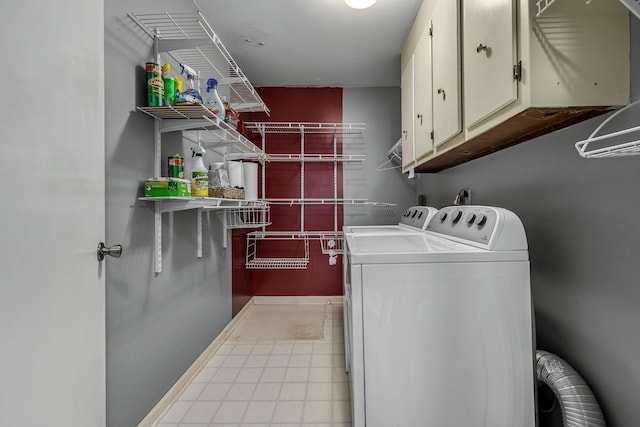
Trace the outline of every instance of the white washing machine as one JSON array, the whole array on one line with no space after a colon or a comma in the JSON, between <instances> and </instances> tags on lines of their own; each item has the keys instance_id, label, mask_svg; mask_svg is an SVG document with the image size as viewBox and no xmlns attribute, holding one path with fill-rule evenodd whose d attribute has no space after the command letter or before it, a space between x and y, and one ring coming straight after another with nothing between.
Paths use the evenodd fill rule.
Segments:
<instances>
[{"instance_id":1,"label":"white washing machine","mask_svg":"<svg viewBox=\"0 0 640 427\"><path fill-rule=\"evenodd\" d=\"M424 231L429 221L438 212L437 208L425 206L415 206L407 209L403 214L398 224L388 225L353 226L343 226L343 232L346 234L350 233L355 234L388 234L409 233L419 231Z\"/></svg>"},{"instance_id":2,"label":"white washing machine","mask_svg":"<svg viewBox=\"0 0 640 427\"><path fill-rule=\"evenodd\" d=\"M345 233L346 252L344 276L346 308L350 319L347 331L352 402L353 427L429 426L440 427L535 427L534 341L527 242L523 226L515 214L504 209L478 206L453 206L441 209L421 233L375 235Z\"/></svg>"},{"instance_id":3,"label":"white washing machine","mask_svg":"<svg viewBox=\"0 0 640 427\"><path fill-rule=\"evenodd\" d=\"M438 211L436 208L425 206L414 206L407 209L402 215L398 224L388 225L348 226L343 226L344 235L353 234L383 235L386 234L408 234L422 232L425 230L430 220L435 216ZM343 308L343 316L345 348L345 361L347 372L350 370L350 334L351 326L349 293L343 288L344 301Z\"/></svg>"}]
</instances>

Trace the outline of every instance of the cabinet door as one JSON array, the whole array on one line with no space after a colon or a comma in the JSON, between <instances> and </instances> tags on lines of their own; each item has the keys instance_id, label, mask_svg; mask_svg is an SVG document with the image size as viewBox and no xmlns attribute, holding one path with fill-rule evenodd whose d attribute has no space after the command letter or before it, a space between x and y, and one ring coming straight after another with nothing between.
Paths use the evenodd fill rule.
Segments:
<instances>
[{"instance_id":1,"label":"cabinet door","mask_svg":"<svg viewBox=\"0 0 640 427\"><path fill-rule=\"evenodd\" d=\"M465 102L465 127L470 127L500 109L517 99L517 82L513 77L513 67L516 63L516 36L514 0L463 0L463 27L464 39L463 46Z\"/></svg>"},{"instance_id":2,"label":"cabinet door","mask_svg":"<svg viewBox=\"0 0 640 427\"><path fill-rule=\"evenodd\" d=\"M415 159L414 148L414 99L413 95L414 87L414 58L412 54L406 66L402 71L401 78L401 99L402 121L402 164L403 168L412 167Z\"/></svg>"},{"instance_id":3,"label":"cabinet door","mask_svg":"<svg viewBox=\"0 0 640 427\"><path fill-rule=\"evenodd\" d=\"M430 29L427 28L418 41L414 54L414 126L415 132L414 151L416 160L421 159L433 151L433 147L432 132L433 128L432 99L432 82Z\"/></svg>"},{"instance_id":4,"label":"cabinet door","mask_svg":"<svg viewBox=\"0 0 640 427\"><path fill-rule=\"evenodd\" d=\"M439 0L434 8L432 20L432 30L433 106L433 117L434 145L437 147L461 132L460 72L459 15L459 2L455 0Z\"/></svg>"}]
</instances>

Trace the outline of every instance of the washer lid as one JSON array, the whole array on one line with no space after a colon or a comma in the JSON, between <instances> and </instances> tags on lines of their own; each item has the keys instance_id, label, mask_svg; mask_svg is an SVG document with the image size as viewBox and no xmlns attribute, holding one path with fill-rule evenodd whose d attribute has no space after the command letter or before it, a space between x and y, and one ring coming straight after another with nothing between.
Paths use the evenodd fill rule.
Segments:
<instances>
[{"instance_id":1,"label":"washer lid","mask_svg":"<svg viewBox=\"0 0 640 427\"><path fill-rule=\"evenodd\" d=\"M436 236L418 233L410 234L388 234L384 235L346 234L345 240L351 264L376 263L391 264L414 263L451 262L517 261L528 261L528 251L492 251L460 243Z\"/></svg>"},{"instance_id":2,"label":"washer lid","mask_svg":"<svg viewBox=\"0 0 640 427\"><path fill-rule=\"evenodd\" d=\"M390 225L368 226L344 226L343 230L345 234L366 234L373 235L396 234L409 234L417 232L418 230L400 224L398 225Z\"/></svg>"},{"instance_id":3,"label":"washer lid","mask_svg":"<svg viewBox=\"0 0 640 427\"><path fill-rule=\"evenodd\" d=\"M407 209L400 219L399 224L387 225L365 225L361 226L353 225L343 226L344 233L371 234L383 234L406 233L425 230L430 220L437 214L438 210L434 207L422 206L415 206Z\"/></svg>"}]
</instances>

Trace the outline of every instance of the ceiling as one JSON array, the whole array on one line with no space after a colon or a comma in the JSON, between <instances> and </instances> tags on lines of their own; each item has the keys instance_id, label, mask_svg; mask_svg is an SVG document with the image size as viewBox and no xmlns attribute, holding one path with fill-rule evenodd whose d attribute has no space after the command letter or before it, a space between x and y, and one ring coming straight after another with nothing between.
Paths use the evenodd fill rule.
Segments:
<instances>
[{"instance_id":1,"label":"ceiling","mask_svg":"<svg viewBox=\"0 0 640 427\"><path fill-rule=\"evenodd\" d=\"M423 0L380 0L368 9L360 10L352 9L342 0L196 0L197 5L234 59L254 86L351 87L400 87L400 55L403 44Z\"/></svg>"}]
</instances>

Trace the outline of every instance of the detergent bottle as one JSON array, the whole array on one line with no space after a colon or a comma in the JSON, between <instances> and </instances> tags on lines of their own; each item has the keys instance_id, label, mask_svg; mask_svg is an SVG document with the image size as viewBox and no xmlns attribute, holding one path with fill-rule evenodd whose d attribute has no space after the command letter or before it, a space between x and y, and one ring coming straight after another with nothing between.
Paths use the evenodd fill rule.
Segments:
<instances>
[{"instance_id":1,"label":"detergent bottle","mask_svg":"<svg viewBox=\"0 0 640 427\"><path fill-rule=\"evenodd\" d=\"M206 152L202 146L199 145L192 149L193 164L192 165L191 177L192 197L208 197L208 172L203 159L203 154Z\"/></svg>"},{"instance_id":2,"label":"detergent bottle","mask_svg":"<svg viewBox=\"0 0 640 427\"><path fill-rule=\"evenodd\" d=\"M198 75L196 71L192 68L185 64L180 63L182 75L186 74L187 82L187 86L188 86L185 90L180 92L178 97L176 100L176 104L184 105L185 104L202 104L202 98L199 92L195 87L195 83L198 79Z\"/></svg>"},{"instance_id":3,"label":"detergent bottle","mask_svg":"<svg viewBox=\"0 0 640 427\"><path fill-rule=\"evenodd\" d=\"M214 78L209 78L207 81L207 89L208 96L203 104L216 115L219 119L224 121L226 111L223 102L220 97L217 91L217 87L218 81Z\"/></svg>"},{"instance_id":4,"label":"detergent bottle","mask_svg":"<svg viewBox=\"0 0 640 427\"><path fill-rule=\"evenodd\" d=\"M170 73L170 63L165 63L162 67L162 78L164 82L164 105L174 105L176 102L176 85L175 78Z\"/></svg>"}]
</instances>

